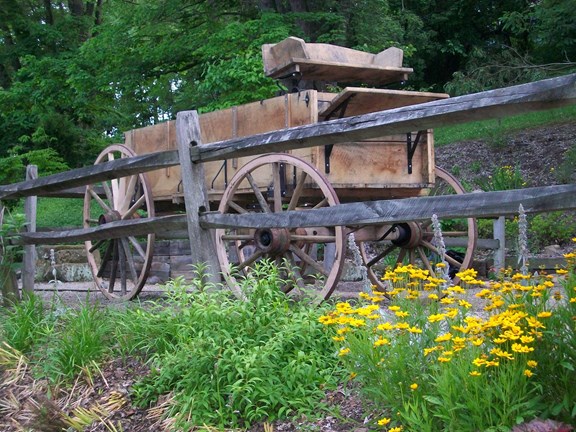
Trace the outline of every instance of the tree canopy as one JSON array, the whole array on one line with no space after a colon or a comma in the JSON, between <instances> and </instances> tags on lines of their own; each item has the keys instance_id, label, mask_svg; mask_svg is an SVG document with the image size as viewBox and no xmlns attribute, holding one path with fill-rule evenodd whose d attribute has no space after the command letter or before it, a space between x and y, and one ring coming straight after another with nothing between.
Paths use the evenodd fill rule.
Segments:
<instances>
[{"instance_id":1,"label":"tree canopy","mask_svg":"<svg viewBox=\"0 0 576 432\"><path fill-rule=\"evenodd\" d=\"M278 89L274 81L264 77L260 46L265 43L275 43L291 35L313 42L331 43L371 52L394 46L404 49L405 64L416 69L406 88L429 90L447 90L456 95L566 73L576 68L576 36L572 0L326 0L223 0L211 1L189 0L0 0L0 130L0 164L50 161L41 172L92 163L97 153L109 143L120 141L122 131L174 118L177 112L184 109L213 110L273 96ZM15 170L4 170L0 183L17 181Z\"/></svg>"}]
</instances>

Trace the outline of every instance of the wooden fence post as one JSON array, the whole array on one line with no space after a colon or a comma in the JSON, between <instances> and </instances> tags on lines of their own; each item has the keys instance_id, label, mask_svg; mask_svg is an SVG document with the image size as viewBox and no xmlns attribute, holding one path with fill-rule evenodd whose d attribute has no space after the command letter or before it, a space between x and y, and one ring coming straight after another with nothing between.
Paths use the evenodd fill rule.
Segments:
<instances>
[{"instance_id":1,"label":"wooden fence post","mask_svg":"<svg viewBox=\"0 0 576 432\"><path fill-rule=\"evenodd\" d=\"M14 272L13 265L9 256L8 257L4 256L5 242L9 241L5 238L1 238L0 251L0 289L2 293L3 301L4 306L8 307L19 301L20 297L16 273ZM4 222L4 207L2 202L0 200L0 226L2 226Z\"/></svg>"},{"instance_id":2,"label":"wooden fence post","mask_svg":"<svg viewBox=\"0 0 576 432\"><path fill-rule=\"evenodd\" d=\"M184 111L177 114L176 125L176 135L177 139L187 220L187 228L191 249L192 263L207 266L207 277L210 282L220 282L220 270L213 238L212 231L200 228L200 213L210 210L207 196L203 163L192 163L190 148L202 145L198 114L194 111Z\"/></svg>"},{"instance_id":3,"label":"wooden fence post","mask_svg":"<svg viewBox=\"0 0 576 432\"><path fill-rule=\"evenodd\" d=\"M24 252L22 274L22 293L32 293L34 290L34 284L36 260L36 250L35 245L24 245ZM26 221L26 232L36 232L36 226L37 198L35 195L26 197L24 206ZM38 167L35 165L28 165L26 171L26 180L33 180L38 178Z\"/></svg>"},{"instance_id":4,"label":"wooden fence post","mask_svg":"<svg viewBox=\"0 0 576 432\"><path fill-rule=\"evenodd\" d=\"M506 253L505 246L505 216L501 216L493 221L493 235L495 240L498 240L499 244L498 248L494 250L494 267L495 271L499 271L505 267L505 257Z\"/></svg>"}]
</instances>

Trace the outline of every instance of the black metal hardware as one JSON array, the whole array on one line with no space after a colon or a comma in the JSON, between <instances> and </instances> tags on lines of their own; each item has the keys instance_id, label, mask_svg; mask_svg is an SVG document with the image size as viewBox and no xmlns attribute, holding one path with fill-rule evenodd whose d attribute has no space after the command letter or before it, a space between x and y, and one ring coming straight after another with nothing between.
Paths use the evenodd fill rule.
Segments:
<instances>
[{"instance_id":1,"label":"black metal hardware","mask_svg":"<svg viewBox=\"0 0 576 432\"><path fill-rule=\"evenodd\" d=\"M339 106L337 110L336 110L331 113L326 118L327 121L335 117L339 118L343 118L345 114L348 105L353 96L347 99ZM330 157L332 153L334 144L324 145L325 170L325 173L328 174L330 173Z\"/></svg>"},{"instance_id":2,"label":"black metal hardware","mask_svg":"<svg viewBox=\"0 0 576 432\"><path fill-rule=\"evenodd\" d=\"M412 174L412 159L423 132L425 131L418 131L417 136L416 134L416 138L413 143L412 140L412 133L408 132L407 135L407 160L408 174Z\"/></svg>"}]
</instances>

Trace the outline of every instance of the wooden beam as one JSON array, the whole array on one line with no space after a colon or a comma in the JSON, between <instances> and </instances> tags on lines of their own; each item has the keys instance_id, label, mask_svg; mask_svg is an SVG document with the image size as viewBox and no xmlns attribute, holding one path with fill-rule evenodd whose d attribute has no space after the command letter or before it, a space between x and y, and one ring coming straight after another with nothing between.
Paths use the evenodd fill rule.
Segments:
<instances>
[{"instance_id":1,"label":"wooden beam","mask_svg":"<svg viewBox=\"0 0 576 432\"><path fill-rule=\"evenodd\" d=\"M576 185L562 185L493 192L485 192L457 195L425 197L374 201L353 203L302 211L288 211L280 213L258 213L236 214L207 213L201 216L201 225L205 228L217 228L236 227L241 228L282 227L286 228L336 226L358 226L427 220L434 214L441 218L484 217L495 217L518 214L519 205L522 204L527 213L535 213L576 208Z\"/></svg>"},{"instance_id":2,"label":"wooden beam","mask_svg":"<svg viewBox=\"0 0 576 432\"><path fill-rule=\"evenodd\" d=\"M311 147L331 144L356 142L368 139L459 123L509 116L524 112L543 110L576 103L576 73L562 77L447 99L319 123L218 142L196 147L191 150L192 161L210 161Z\"/></svg>"},{"instance_id":3,"label":"wooden beam","mask_svg":"<svg viewBox=\"0 0 576 432\"><path fill-rule=\"evenodd\" d=\"M186 215L171 215L152 218L133 219L129 220L112 222L104 225L100 225L95 227L43 232L25 233L20 233L20 239L14 239L14 243L25 244L57 244L77 242L89 240L97 241L98 240L145 235L150 233L163 234L169 234L178 230L185 230L187 225Z\"/></svg>"},{"instance_id":4,"label":"wooden beam","mask_svg":"<svg viewBox=\"0 0 576 432\"><path fill-rule=\"evenodd\" d=\"M50 193L120 177L177 165L179 164L178 154L176 150L148 154L131 158L125 158L76 169L28 181L8 185L0 186L0 199L15 198L34 195L40 196Z\"/></svg>"},{"instance_id":5,"label":"wooden beam","mask_svg":"<svg viewBox=\"0 0 576 432\"><path fill-rule=\"evenodd\" d=\"M34 245L25 245L22 268L22 289L23 293L32 293L34 290L34 283L36 264L36 249ZM37 201L37 196L28 196L25 200L24 208L26 221L26 232L36 232ZM26 180L34 180L38 178L38 167L35 165L28 165L26 168Z\"/></svg>"},{"instance_id":6,"label":"wooden beam","mask_svg":"<svg viewBox=\"0 0 576 432\"><path fill-rule=\"evenodd\" d=\"M199 215L200 225L205 229L236 227L256 228L263 227L278 227L295 228L299 227L376 225L403 222L428 220L434 213L440 218L479 217L497 217L501 215L517 215L521 203L527 213L535 213L576 208L576 185L561 185L496 192L486 192L457 195L412 198L343 204L324 208L274 213L221 214L217 212L210 212ZM118 221L91 228L49 232L21 233L19 244L52 244L143 235L154 232L158 235L166 235L187 228L187 215L170 215L158 217Z\"/></svg>"},{"instance_id":7,"label":"wooden beam","mask_svg":"<svg viewBox=\"0 0 576 432\"><path fill-rule=\"evenodd\" d=\"M202 147L201 134L198 113L194 111L186 111L177 113L176 126L176 134L181 170L181 174L186 213L188 235L190 243L192 263L199 265L206 266L206 278L210 281L216 283L220 282L220 269L213 238L212 233L201 228L199 218L201 213L209 210L209 204L203 164L193 164L189 154L192 148Z\"/></svg>"}]
</instances>

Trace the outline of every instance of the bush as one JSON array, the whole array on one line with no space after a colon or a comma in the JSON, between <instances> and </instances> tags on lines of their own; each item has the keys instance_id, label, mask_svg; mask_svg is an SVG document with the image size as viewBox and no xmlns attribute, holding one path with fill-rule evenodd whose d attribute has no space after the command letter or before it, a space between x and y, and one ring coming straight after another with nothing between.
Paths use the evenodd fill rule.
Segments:
<instances>
[{"instance_id":1,"label":"bush","mask_svg":"<svg viewBox=\"0 0 576 432\"><path fill-rule=\"evenodd\" d=\"M512 275L508 270L476 295L484 305L484 314L470 314L471 304L460 295L466 291L460 286L445 287L442 281L429 277L428 272L409 266L401 266L383 276L390 289L391 302L379 313L381 303L386 297L380 292L363 295L367 302L356 307L346 303L338 303L334 310L319 320L326 325L337 344L341 357L369 397L389 410L378 425L414 431L446 431L509 430L513 426L538 416L553 416L565 421L574 420L576 411L576 393L570 383L576 380L573 318L576 313L575 277L570 273L563 294L556 289L551 276ZM473 269L459 273L463 288L486 284L477 280ZM553 297L559 302L551 311L551 301ZM569 273L558 269L559 274ZM568 267L574 269L574 261Z\"/></svg>"}]
</instances>

